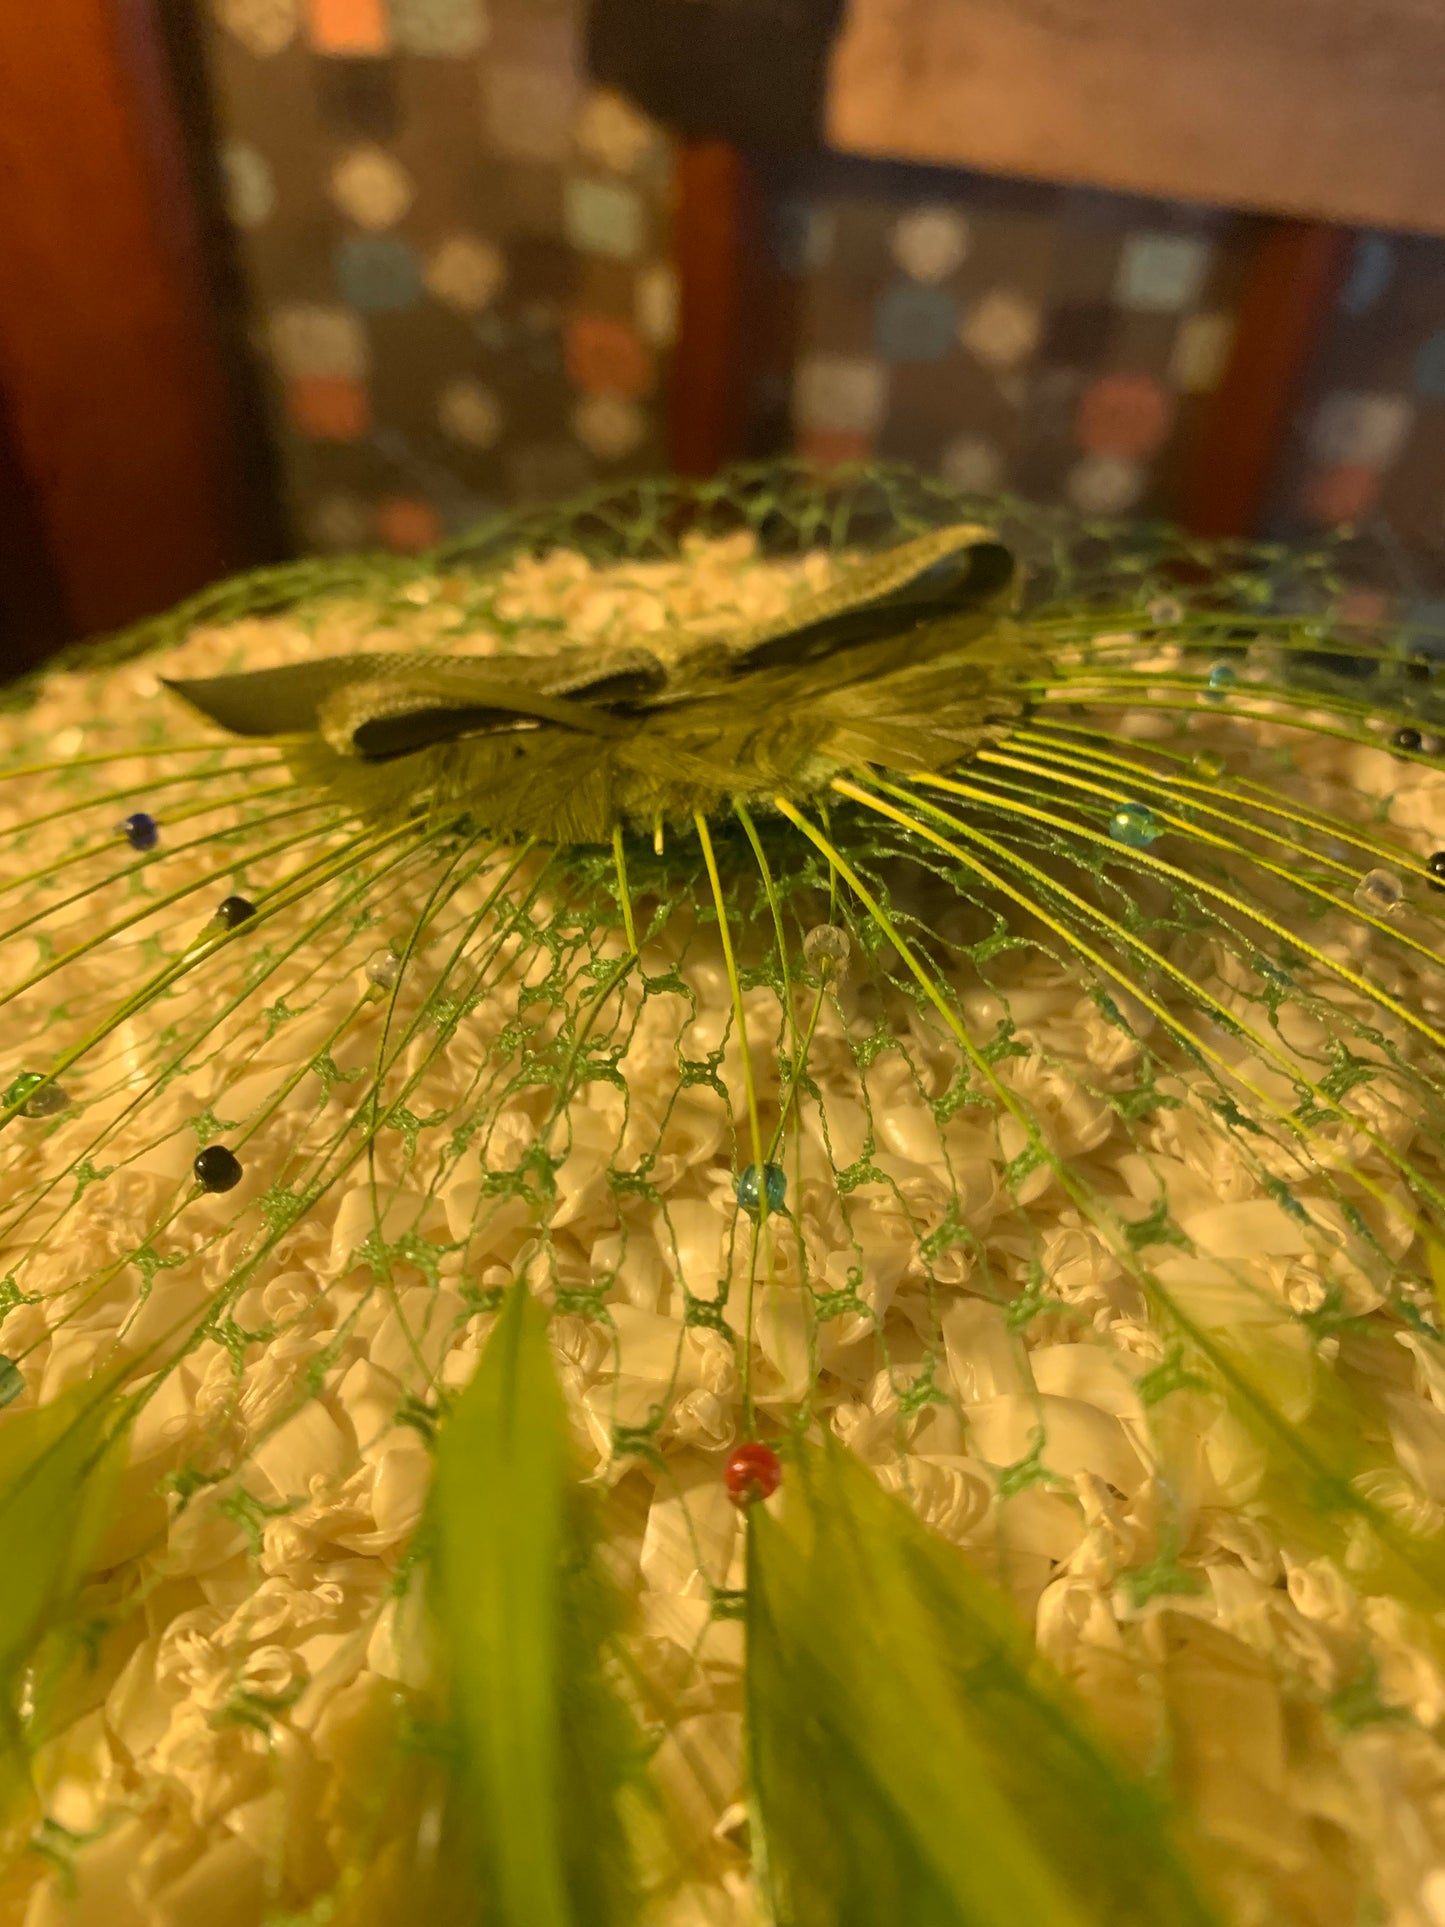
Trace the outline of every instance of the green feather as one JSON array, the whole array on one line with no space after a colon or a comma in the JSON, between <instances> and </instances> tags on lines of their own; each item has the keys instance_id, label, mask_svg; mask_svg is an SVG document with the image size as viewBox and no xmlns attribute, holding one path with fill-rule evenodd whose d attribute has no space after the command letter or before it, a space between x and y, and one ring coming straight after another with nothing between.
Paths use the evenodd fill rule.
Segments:
<instances>
[{"instance_id":1,"label":"green feather","mask_svg":"<svg viewBox=\"0 0 1445 1927\"><path fill-rule=\"evenodd\" d=\"M789 1471L779 1512L751 1516L748 1585L748 1716L754 1793L777 1927L872 1927L894 1921L922 1927L1201 1927L1214 1917L1196 1891L1159 1803L1115 1765L1063 1688L1031 1654L1028 1630L956 1549L925 1531L905 1504L884 1492L868 1470L831 1440L823 1449L807 1447Z\"/></svg>"},{"instance_id":2,"label":"green feather","mask_svg":"<svg viewBox=\"0 0 1445 1927\"><path fill-rule=\"evenodd\" d=\"M48 1405L11 1415L0 1429L0 1542L5 1545L4 1584L0 1588L0 1719L3 1723L3 1763L0 1767L0 1836L25 1824L29 1806L29 1752L46 1737L47 1711L75 1649L73 1609L106 1526L124 1455L112 1428L116 1409L103 1382L79 1383Z\"/></svg>"},{"instance_id":3,"label":"green feather","mask_svg":"<svg viewBox=\"0 0 1445 1927\"><path fill-rule=\"evenodd\" d=\"M487 1922L507 1927L630 1927L635 1918L621 1802L639 1781L640 1756L626 1716L601 1672L602 1656L614 1630L611 1602L594 1563L595 1540L573 1469L565 1407L550 1361L545 1311L521 1288L514 1288L476 1374L439 1436L433 1502L440 1632L450 1659L453 1706L461 1743L462 1777Z\"/></svg>"}]
</instances>

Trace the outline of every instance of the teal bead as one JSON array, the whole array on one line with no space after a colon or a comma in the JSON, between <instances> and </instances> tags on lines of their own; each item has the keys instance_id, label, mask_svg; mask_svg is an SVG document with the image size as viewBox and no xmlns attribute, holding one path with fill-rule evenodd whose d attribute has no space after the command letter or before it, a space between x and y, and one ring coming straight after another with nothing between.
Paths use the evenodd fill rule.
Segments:
<instances>
[{"instance_id":1,"label":"teal bead","mask_svg":"<svg viewBox=\"0 0 1445 1927\"><path fill-rule=\"evenodd\" d=\"M736 1193L740 1206L751 1215L760 1215L765 1187L767 1211L775 1214L783 1209L786 1197L786 1175L781 1166L771 1163L763 1165L761 1180L757 1165L751 1164L744 1169L737 1182Z\"/></svg>"},{"instance_id":2,"label":"teal bead","mask_svg":"<svg viewBox=\"0 0 1445 1927\"><path fill-rule=\"evenodd\" d=\"M1226 693L1235 686L1238 680L1237 673L1233 667L1227 663L1217 663L1211 668L1208 678L1208 700L1221 701Z\"/></svg>"},{"instance_id":3,"label":"teal bead","mask_svg":"<svg viewBox=\"0 0 1445 1927\"><path fill-rule=\"evenodd\" d=\"M1146 805L1127 803L1115 810L1109 824L1109 833L1112 839L1131 848L1148 848L1163 832Z\"/></svg>"}]
</instances>

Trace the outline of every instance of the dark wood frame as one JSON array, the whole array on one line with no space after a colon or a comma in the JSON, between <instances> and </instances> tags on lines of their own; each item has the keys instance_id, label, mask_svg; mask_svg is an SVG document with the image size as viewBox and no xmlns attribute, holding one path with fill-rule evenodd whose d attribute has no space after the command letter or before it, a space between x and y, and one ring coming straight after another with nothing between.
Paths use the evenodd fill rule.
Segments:
<instances>
[{"instance_id":1,"label":"dark wood frame","mask_svg":"<svg viewBox=\"0 0 1445 1927\"><path fill-rule=\"evenodd\" d=\"M132 620L255 558L269 545L245 489L232 371L217 331L214 288L162 0L48 0L0 7L0 69L5 75L5 112L0 118L0 388L8 424L8 494L28 501L29 530L2 535L9 560L1 578L18 584L0 676L51 644L60 630L80 635Z\"/></svg>"}]
</instances>

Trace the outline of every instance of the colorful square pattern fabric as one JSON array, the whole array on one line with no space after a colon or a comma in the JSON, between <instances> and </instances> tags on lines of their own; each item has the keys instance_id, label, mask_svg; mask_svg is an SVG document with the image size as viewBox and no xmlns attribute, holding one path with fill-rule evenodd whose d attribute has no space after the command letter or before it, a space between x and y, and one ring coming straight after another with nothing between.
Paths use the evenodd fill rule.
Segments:
<instances>
[{"instance_id":1,"label":"colorful square pattern fabric","mask_svg":"<svg viewBox=\"0 0 1445 1927\"><path fill-rule=\"evenodd\" d=\"M252 336L272 385L277 438L299 542L329 548L383 544L412 552L518 498L566 493L592 480L663 465L662 367L676 331L677 296L668 243L670 147L666 136L622 99L583 84L580 10L568 0L208 0L210 52L226 194L253 314Z\"/></svg>"},{"instance_id":2,"label":"colorful square pattern fabric","mask_svg":"<svg viewBox=\"0 0 1445 1927\"><path fill-rule=\"evenodd\" d=\"M875 166L821 157L779 168L771 180L770 258L800 319L795 364L765 371L757 412L762 418L779 381L789 391L795 444L815 461L880 456L907 459L979 494L1013 488L1043 499L1067 499L1087 514L1169 511L1190 440L1226 372L1248 249L1246 233L1207 212L931 169Z\"/></svg>"}]
</instances>

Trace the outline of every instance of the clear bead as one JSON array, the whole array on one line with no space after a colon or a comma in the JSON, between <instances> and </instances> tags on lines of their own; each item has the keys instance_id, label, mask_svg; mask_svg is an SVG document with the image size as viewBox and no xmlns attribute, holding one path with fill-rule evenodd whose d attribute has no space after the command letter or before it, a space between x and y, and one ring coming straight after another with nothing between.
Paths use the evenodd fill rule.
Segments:
<instances>
[{"instance_id":1,"label":"clear bead","mask_svg":"<svg viewBox=\"0 0 1445 1927\"><path fill-rule=\"evenodd\" d=\"M1152 599L1146 606L1146 613L1151 626L1162 628L1177 626L1183 619L1185 612L1182 604L1175 596L1161 595Z\"/></svg>"},{"instance_id":2,"label":"clear bead","mask_svg":"<svg viewBox=\"0 0 1445 1927\"><path fill-rule=\"evenodd\" d=\"M1227 768L1225 758L1217 752L1208 750L1197 753L1192 759L1191 766L1195 774L1205 780L1213 781L1222 776Z\"/></svg>"},{"instance_id":3,"label":"clear bead","mask_svg":"<svg viewBox=\"0 0 1445 1927\"><path fill-rule=\"evenodd\" d=\"M762 1177L755 1163L746 1167L737 1181L736 1194L740 1206L751 1215L758 1216L761 1211L765 1186L768 1213L777 1213L783 1209L786 1197L786 1175L781 1166L768 1162L762 1168Z\"/></svg>"},{"instance_id":4,"label":"clear bead","mask_svg":"<svg viewBox=\"0 0 1445 1927\"><path fill-rule=\"evenodd\" d=\"M1399 877L1392 871L1382 868L1375 868L1366 873L1360 880L1354 891L1354 900L1360 908L1377 915L1387 916L1393 914L1403 903L1405 892Z\"/></svg>"},{"instance_id":5,"label":"clear bead","mask_svg":"<svg viewBox=\"0 0 1445 1927\"><path fill-rule=\"evenodd\" d=\"M388 992L395 988L402 972L402 959L394 949L387 947L375 952L368 958L364 967L365 976L371 985L380 990Z\"/></svg>"},{"instance_id":6,"label":"clear bead","mask_svg":"<svg viewBox=\"0 0 1445 1927\"><path fill-rule=\"evenodd\" d=\"M3 1101L5 1108L12 1109L19 1107L24 1116L35 1119L41 1119L55 1115L67 1107L69 1100L62 1088L53 1082L47 1083L39 1072L27 1071L19 1074L5 1091Z\"/></svg>"},{"instance_id":7,"label":"clear bead","mask_svg":"<svg viewBox=\"0 0 1445 1927\"><path fill-rule=\"evenodd\" d=\"M63 1088L54 1082L41 1085L24 1106L24 1116L34 1119L44 1119L58 1114L69 1106L70 1100Z\"/></svg>"},{"instance_id":8,"label":"clear bead","mask_svg":"<svg viewBox=\"0 0 1445 1927\"><path fill-rule=\"evenodd\" d=\"M1135 803L1128 803L1115 810L1109 824L1109 834L1113 840L1132 848L1147 848L1163 833L1148 807Z\"/></svg>"},{"instance_id":9,"label":"clear bead","mask_svg":"<svg viewBox=\"0 0 1445 1927\"><path fill-rule=\"evenodd\" d=\"M851 955L851 940L846 931L834 925L824 924L812 928L805 934L802 947L805 963L824 980L844 974L847 970Z\"/></svg>"}]
</instances>

